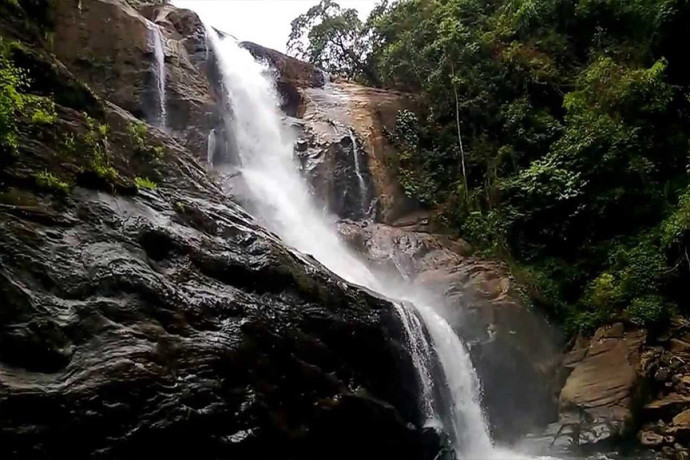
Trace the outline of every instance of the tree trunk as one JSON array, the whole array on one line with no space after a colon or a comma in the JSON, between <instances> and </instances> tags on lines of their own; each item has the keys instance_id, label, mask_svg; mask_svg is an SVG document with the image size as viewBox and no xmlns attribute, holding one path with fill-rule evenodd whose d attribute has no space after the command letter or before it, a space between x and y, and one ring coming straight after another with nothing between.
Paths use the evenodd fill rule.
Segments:
<instances>
[{"instance_id":1,"label":"tree trunk","mask_svg":"<svg viewBox=\"0 0 690 460\"><path fill-rule=\"evenodd\" d=\"M457 89L455 83L455 78L454 67L451 63L451 72L452 84L454 95L455 100L456 116L456 121L458 140L461 156L461 164L465 194L465 198L467 203L469 204L469 193L468 184L465 161L465 155L461 132L460 117L459 99Z\"/></svg>"}]
</instances>

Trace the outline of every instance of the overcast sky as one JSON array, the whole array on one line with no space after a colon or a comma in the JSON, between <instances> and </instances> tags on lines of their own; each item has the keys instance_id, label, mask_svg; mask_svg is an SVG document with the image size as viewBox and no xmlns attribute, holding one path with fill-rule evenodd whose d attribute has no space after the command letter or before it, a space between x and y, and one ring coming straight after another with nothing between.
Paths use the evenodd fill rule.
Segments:
<instances>
[{"instance_id":1,"label":"overcast sky","mask_svg":"<svg viewBox=\"0 0 690 460\"><path fill-rule=\"evenodd\" d=\"M285 52L285 45L290 32L290 22L298 15L305 12L312 6L318 3L318 0L172 0L174 5L196 11L202 19L217 28L233 35L241 41L251 41L270 48ZM376 4L376 0L343 0L338 2L342 8L354 8L358 10L360 16L364 21Z\"/></svg>"}]
</instances>

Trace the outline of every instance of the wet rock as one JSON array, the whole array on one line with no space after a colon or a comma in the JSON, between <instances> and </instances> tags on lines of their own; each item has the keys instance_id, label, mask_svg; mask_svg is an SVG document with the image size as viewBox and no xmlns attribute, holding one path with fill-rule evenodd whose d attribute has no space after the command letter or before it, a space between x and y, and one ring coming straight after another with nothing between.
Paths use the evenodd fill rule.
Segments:
<instances>
[{"instance_id":1,"label":"wet rock","mask_svg":"<svg viewBox=\"0 0 690 460\"><path fill-rule=\"evenodd\" d=\"M601 328L597 331L579 360L570 360L569 365L573 369L560 393L559 404L560 424L577 424L579 432L579 442L583 444L596 443L604 440L620 438L628 435L636 428L635 415L644 398L640 359L643 345L646 339L646 332L642 330L625 331L622 322L610 326Z\"/></svg>"},{"instance_id":2,"label":"wet rock","mask_svg":"<svg viewBox=\"0 0 690 460\"><path fill-rule=\"evenodd\" d=\"M228 199L223 198L190 152L161 136L169 153L165 182L154 192L125 197L77 187L64 204L36 195L39 206L63 217L64 222L32 219L0 208L0 288L0 455L13 458L85 458L95 456L125 458L320 458L328 450L331 458L421 458L425 449L416 422L414 371L403 343L404 336L390 304L340 280L309 259L290 251ZM52 150L48 145L25 143L27 162ZM115 122L124 112L110 112L113 139L119 139L126 124ZM16 164L10 174L30 168L31 164Z\"/></svg>"}]
</instances>

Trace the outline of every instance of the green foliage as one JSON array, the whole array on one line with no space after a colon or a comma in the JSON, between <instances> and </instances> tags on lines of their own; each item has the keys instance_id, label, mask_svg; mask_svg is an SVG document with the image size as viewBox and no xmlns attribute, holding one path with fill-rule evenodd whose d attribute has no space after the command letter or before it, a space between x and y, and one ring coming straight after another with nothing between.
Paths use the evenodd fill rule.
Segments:
<instances>
[{"instance_id":1,"label":"green foliage","mask_svg":"<svg viewBox=\"0 0 690 460\"><path fill-rule=\"evenodd\" d=\"M27 78L25 72L21 69L15 67L8 57L8 44L0 38L0 149L11 153L15 151L17 147L17 136L18 132L17 119L20 114L24 109L27 103L27 98L23 92L27 86Z\"/></svg>"},{"instance_id":2,"label":"green foliage","mask_svg":"<svg viewBox=\"0 0 690 460\"><path fill-rule=\"evenodd\" d=\"M296 57L309 62L331 73L339 74L351 78L362 76L373 77L373 72L367 64L367 57L369 50L367 38L368 28L361 22L355 9L342 9L334 0L321 0L318 4L312 7L305 13L294 19L291 24L292 29L287 45L288 53Z\"/></svg>"},{"instance_id":3,"label":"green foliage","mask_svg":"<svg viewBox=\"0 0 690 460\"><path fill-rule=\"evenodd\" d=\"M665 248L671 248L675 246L682 246L686 249L690 234L690 187L687 187L680 195L677 208L668 217L662 224L662 235L661 240Z\"/></svg>"},{"instance_id":4,"label":"green foliage","mask_svg":"<svg viewBox=\"0 0 690 460\"><path fill-rule=\"evenodd\" d=\"M650 327L660 325L669 318L673 311L660 296L652 295L633 299L630 305L627 309L628 316L631 322L640 326Z\"/></svg>"},{"instance_id":5,"label":"green foliage","mask_svg":"<svg viewBox=\"0 0 690 460\"><path fill-rule=\"evenodd\" d=\"M31 102L33 106L33 112L31 115L31 122L40 125L50 125L55 123L58 118L55 108L55 104L51 99L34 96Z\"/></svg>"},{"instance_id":6,"label":"green foliage","mask_svg":"<svg viewBox=\"0 0 690 460\"><path fill-rule=\"evenodd\" d=\"M84 114L86 127L85 131L76 137L71 133L66 134L63 140L62 145L66 154L80 159L82 163L82 172L92 174L104 181L111 184L117 181L119 175L117 171L110 163L110 157L108 151L108 141L109 129L108 125L99 123L94 119Z\"/></svg>"},{"instance_id":7,"label":"green foliage","mask_svg":"<svg viewBox=\"0 0 690 460\"><path fill-rule=\"evenodd\" d=\"M60 192L66 194L69 192L69 184L63 181L62 181L49 171L45 170L36 174L35 178L37 186L49 190Z\"/></svg>"},{"instance_id":8,"label":"green foliage","mask_svg":"<svg viewBox=\"0 0 690 460\"><path fill-rule=\"evenodd\" d=\"M136 186L138 189L151 190L156 190L158 186L156 183L147 178L135 177L134 182Z\"/></svg>"},{"instance_id":9,"label":"green foliage","mask_svg":"<svg viewBox=\"0 0 690 460\"><path fill-rule=\"evenodd\" d=\"M293 45L317 52L315 61L327 68L340 69L347 58L321 51L329 36L351 36L366 70L350 64L343 73L385 87L416 92L426 108L425 113L400 112L391 139L399 151L398 176L405 193L426 205L482 250L507 259L532 301L573 332L592 329L614 318L627 318L639 324L657 325L675 311L685 312L689 306L684 288L690 281L690 74L685 46L690 9L688 1L664 0L496 0L403 0L382 3L364 25L337 19L343 12L326 0L293 23ZM324 26L311 36L315 23Z\"/></svg>"},{"instance_id":10,"label":"green foliage","mask_svg":"<svg viewBox=\"0 0 690 460\"><path fill-rule=\"evenodd\" d=\"M163 157L165 153L164 147L150 145L147 140L148 132L146 125L140 122L129 123L127 128L128 134L135 153L143 160L147 163L157 165Z\"/></svg>"}]
</instances>

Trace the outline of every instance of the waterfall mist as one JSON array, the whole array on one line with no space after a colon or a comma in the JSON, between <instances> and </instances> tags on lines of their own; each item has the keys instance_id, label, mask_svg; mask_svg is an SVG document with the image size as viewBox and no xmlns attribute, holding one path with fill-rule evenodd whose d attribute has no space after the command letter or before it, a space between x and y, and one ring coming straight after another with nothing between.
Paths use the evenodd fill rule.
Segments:
<instances>
[{"instance_id":1,"label":"waterfall mist","mask_svg":"<svg viewBox=\"0 0 690 460\"><path fill-rule=\"evenodd\" d=\"M246 187L252 211L260 222L296 249L312 256L329 269L346 280L378 292L388 297L408 301L395 304L407 337L408 346L418 373L420 392L420 409L428 425L441 426L450 437L457 454L474 458L506 458L506 454L493 447L480 402L480 386L466 347L449 325L437 312L430 296L375 274L346 246L337 233L334 218L323 213L317 205L299 171L293 155L294 135L287 127L280 109L280 100L270 68L257 61L232 38L221 39L212 28L207 27L209 42L216 55L222 81L232 112L232 128L236 139L241 163L239 170ZM353 154L357 157L356 142L353 138Z\"/></svg>"}]
</instances>

